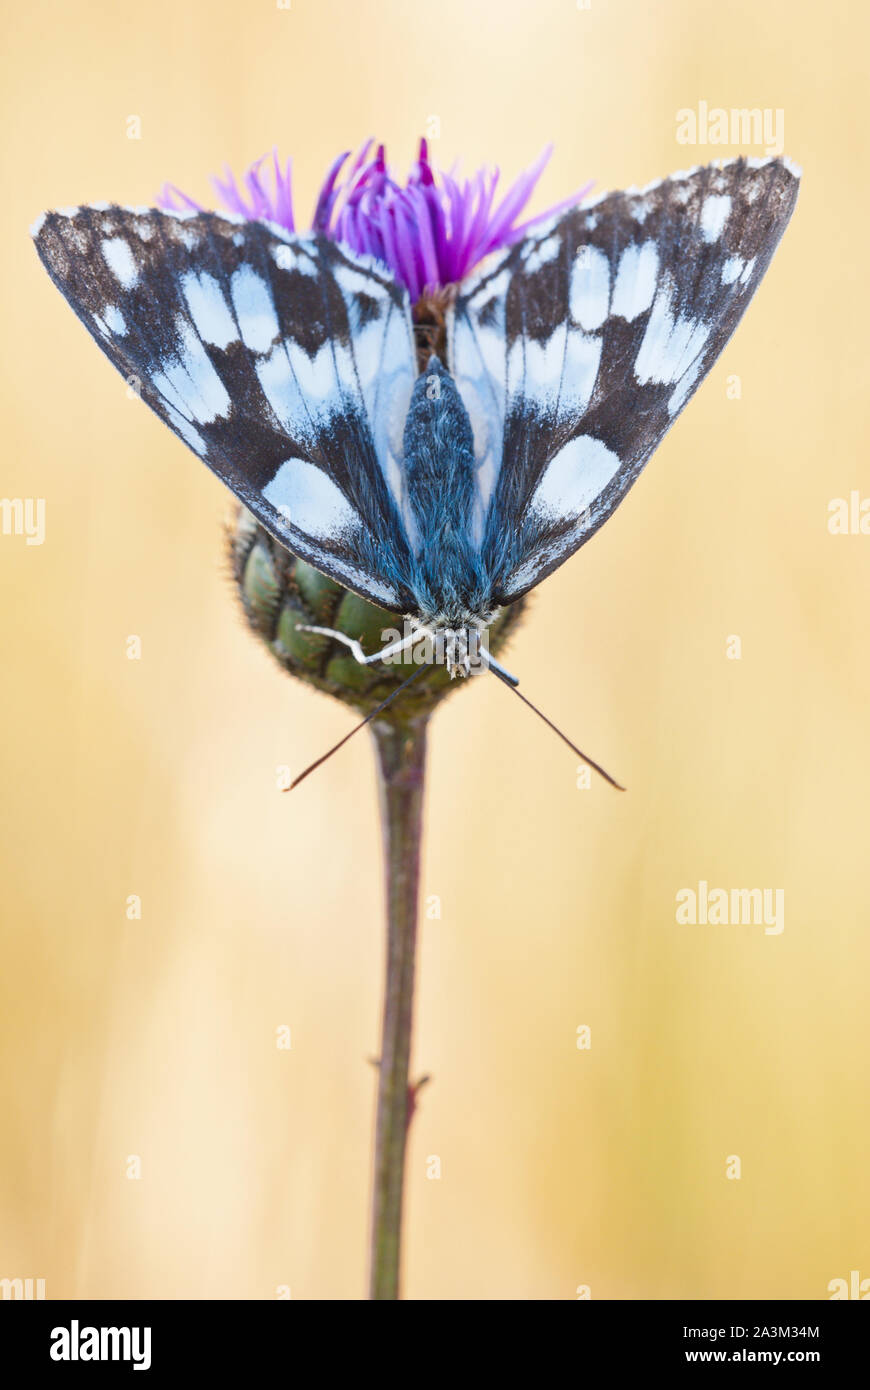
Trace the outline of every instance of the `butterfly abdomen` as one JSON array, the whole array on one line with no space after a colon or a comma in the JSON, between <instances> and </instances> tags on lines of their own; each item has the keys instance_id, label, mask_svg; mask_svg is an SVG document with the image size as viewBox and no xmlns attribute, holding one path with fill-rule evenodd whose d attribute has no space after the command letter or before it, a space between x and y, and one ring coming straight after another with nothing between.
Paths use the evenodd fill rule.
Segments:
<instances>
[{"instance_id":1,"label":"butterfly abdomen","mask_svg":"<svg viewBox=\"0 0 870 1390\"><path fill-rule=\"evenodd\" d=\"M425 372L415 381L404 431L407 497L415 534L421 612L429 616L434 613L459 615L478 611L484 598L485 584L478 552L470 533L474 494L474 442L470 420L455 383L436 357L431 357Z\"/></svg>"}]
</instances>

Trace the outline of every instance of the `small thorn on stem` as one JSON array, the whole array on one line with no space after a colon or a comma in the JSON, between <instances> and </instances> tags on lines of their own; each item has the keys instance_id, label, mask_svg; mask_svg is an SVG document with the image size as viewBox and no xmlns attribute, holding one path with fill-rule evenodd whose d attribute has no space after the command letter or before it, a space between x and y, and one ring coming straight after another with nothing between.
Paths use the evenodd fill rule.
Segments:
<instances>
[{"instance_id":1,"label":"small thorn on stem","mask_svg":"<svg viewBox=\"0 0 870 1390\"><path fill-rule=\"evenodd\" d=\"M417 1108L419 1091L427 1084L431 1081L431 1077L427 1074L412 1083L409 1083L408 1092L408 1104L406 1118L406 1130L410 1125Z\"/></svg>"},{"instance_id":2,"label":"small thorn on stem","mask_svg":"<svg viewBox=\"0 0 870 1390\"><path fill-rule=\"evenodd\" d=\"M421 1089L430 1082L432 1078L429 1074L425 1074L413 1082L409 1082L407 1094L406 1131L409 1126L418 1106L418 1095ZM380 1070L380 1058L370 1057L366 1059L376 1070Z\"/></svg>"}]
</instances>

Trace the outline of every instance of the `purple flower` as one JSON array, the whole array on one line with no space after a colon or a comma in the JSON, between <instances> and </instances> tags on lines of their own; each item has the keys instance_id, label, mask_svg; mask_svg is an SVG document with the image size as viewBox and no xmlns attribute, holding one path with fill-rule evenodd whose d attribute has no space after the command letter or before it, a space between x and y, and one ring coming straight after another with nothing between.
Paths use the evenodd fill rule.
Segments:
<instances>
[{"instance_id":1,"label":"purple flower","mask_svg":"<svg viewBox=\"0 0 870 1390\"><path fill-rule=\"evenodd\" d=\"M320 191L312 221L312 230L384 262L408 289L413 300L463 279L480 260L496 249L515 243L538 223L581 201L592 185L588 185L545 212L523 222L519 221L553 149L549 145L534 163L496 203L499 169L481 170L469 178L460 178L456 166L446 172L432 167L426 140L421 138L418 157L403 185L395 179L387 164L383 144L372 155L373 140L368 140L348 166L349 151L337 157L328 171ZM275 151L264 172L265 156L250 166L240 184L227 167L224 177L211 180L226 208L251 220L269 220L295 232L290 160L283 168ZM198 203L168 183L157 200L165 208L200 207Z\"/></svg>"}]
</instances>

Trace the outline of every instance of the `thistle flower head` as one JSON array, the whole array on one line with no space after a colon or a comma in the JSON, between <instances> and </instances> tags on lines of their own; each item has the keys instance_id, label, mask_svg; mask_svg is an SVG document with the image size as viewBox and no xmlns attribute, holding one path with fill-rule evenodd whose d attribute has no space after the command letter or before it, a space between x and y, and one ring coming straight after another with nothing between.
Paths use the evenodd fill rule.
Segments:
<instances>
[{"instance_id":1,"label":"thistle flower head","mask_svg":"<svg viewBox=\"0 0 870 1390\"><path fill-rule=\"evenodd\" d=\"M329 638L298 630L300 625L326 625L362 642L368 651L384 646L384 631L402 622L396 616L372 605L287 552L258 523L244 507L238 507L227 531L229 565L248 624L285 672L367 714L397 688L415 668L406 658L390 664L359 665L347 649ZM450 691L465 687L466 682L450 680L444 663L431 665L391 709L390 718L401 721L430 712ZM501 611L489 631L489 648L494 656L501 652L519 623L527 600L521 599Z\"/></svg>"},{"instance_id":2,"label":"thistle flower head","mask_svg":"<svg viewBox=\"0 0 870 1390\"><path fill-rule=\"evenodd\" d=\"M448 171L438 170L431 161L426 139L421 139L417 158L402 184L387 164L385 147L368 140L353 159L346 151L330 165L318 195L310 230L381 260L408 289L413 302L463 279L477 263L495 250L515 243L539 222L582 200L589 185L544 212L524 221L522 216L553 149L550 145L502 196L498 197L499 169L483 169L464 179L455 165ZM229 169L211 180L225 208L250 220L270 220L292 232L298 230L293 202L291 161L282 164L274 150L270 163L265 156L251 164L240 182ZM167 183L159 197L162 207L201 207L193 199Z\"/></svg>"}]
</instances>

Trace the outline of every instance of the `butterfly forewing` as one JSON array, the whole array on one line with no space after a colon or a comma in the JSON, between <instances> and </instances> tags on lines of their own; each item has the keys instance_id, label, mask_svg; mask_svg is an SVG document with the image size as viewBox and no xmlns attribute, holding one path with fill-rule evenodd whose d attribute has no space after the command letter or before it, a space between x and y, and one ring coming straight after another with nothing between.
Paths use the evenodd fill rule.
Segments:
<instances>
[{"instance_id":1,"label":"butterfly forewing","mask_svg":"<svg viewBox=\"0 0 870 1390\"><path fill-rule=\"evenodd\" d=\"M509 602L528 590L571 555L609 517L726 344L764 274L793 209L799 180L787 160L751 161L741 159L668 178L644 190L616 193L563 215L490 263L462 286L449 321L449 363L473 421L477 456L477 510L483 561L492 578L495 602Z\"/></svg>"},{"instance_id":2,"label":"butterfly forewing","mask_svg":"<svg viewBox=\"0 0 870 1390\"><path fill-rule=\"evenodd\" d=\"M411 566L403 520L402 431L416 371L408 295L382 268L320 237L294 237L269 224L237 221L211 213L174 214L155 210L102 206L46 215L36 232L36 246L48 272L110 359L152 407L287 548L376 604L404 612L414 602L404 583Z\"/></svg>"}]
</instances>

